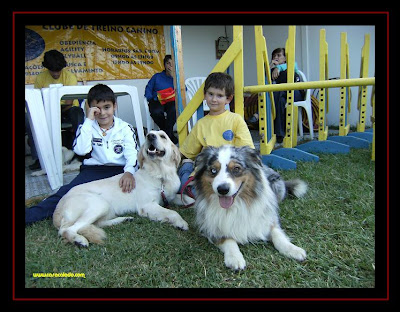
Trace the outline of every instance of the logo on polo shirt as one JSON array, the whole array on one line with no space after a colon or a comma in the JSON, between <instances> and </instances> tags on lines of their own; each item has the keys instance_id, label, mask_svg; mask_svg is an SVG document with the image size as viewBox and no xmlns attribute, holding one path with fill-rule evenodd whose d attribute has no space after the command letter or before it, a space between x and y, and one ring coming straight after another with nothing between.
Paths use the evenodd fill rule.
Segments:
<instances>
[{"instance_id":1,"label":"logo on polo shirt","mask_svg":"<svg viewBox=\"0 0 400 312\"><path fill-rule=\"evenodd\" d=\"M113 150L115 150L113 151L117 154L121 154L123 151L123 146L119 144L117 145L115 145Z\"/></svg>"}]
</instances>

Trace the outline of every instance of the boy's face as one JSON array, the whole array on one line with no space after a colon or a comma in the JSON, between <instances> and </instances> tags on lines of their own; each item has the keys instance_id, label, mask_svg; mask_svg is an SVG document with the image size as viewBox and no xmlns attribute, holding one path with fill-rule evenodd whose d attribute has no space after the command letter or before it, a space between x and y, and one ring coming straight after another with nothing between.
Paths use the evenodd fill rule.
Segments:
<instances>
[{"instance_id":1,"label":"boy's face","mask_svg":"<svg viewBox=\"0 0 400 312\"><path fill-rule=\"evenodd\" d=\"M49 69L49 72L52 77L52 78L56 80L60 78L62 70L61 72L61 70L59 71L50 71Z\"/></svg>"},{"instance_id":2,"label":"boy's face","mask_svg":"<svg viewBox=\"0 0 400 312\"><path fill-rule=\"evenodd\" d=\"M90 106L92 107L96 107L100 110L94 113L96 119L100 127L106 129L110 128L112 126L114 119L114 113L116 104L114 104L110 101L103 101L95 102L97 101L92 101Z\"/></svg>"},{"instance_id":3,"label":"boy's face","mask_svg":"<svg viewBox=\"0 0 400 312\"><path fill-rule=\"evenodd\" d=\"M174 67L172 59L170 59L165 63L165 67L167 75L172 76L173 76L174 71Z\"/></svg>"},{"instance_id":4,"label":"boy's face","mask_svg":"<svg viewBox=\"0 0 400 312\"><path fill-rule=\"evenodd\" d=\"M232 101L233 95L227 97L225 93L225 89L219 89L211 87L205 92L204 99L206 100L208 107L209 105L210 110L209 114L212 115L218 115L224 112L225 110L225 105L230 103Z\"/></svg>"},{"instance_id":5,"label":"boy's face","mask_svg":"<svg viewBox=\"0 0 400 312\"><path fill-rule=\"evenodd\" d=\"M286 62L286 58L283 53L284 52L281 52L274 54L272 58L272 60L274 60L278 62L278 64L282 64Z\"/></svg>"}]
</instances>

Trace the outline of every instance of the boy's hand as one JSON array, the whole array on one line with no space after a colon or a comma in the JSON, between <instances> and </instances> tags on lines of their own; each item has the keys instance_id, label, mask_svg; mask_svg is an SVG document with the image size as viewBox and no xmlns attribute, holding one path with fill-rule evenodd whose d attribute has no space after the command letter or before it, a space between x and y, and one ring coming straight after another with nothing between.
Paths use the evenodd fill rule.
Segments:
<instances>
[{"instance_id":1,"label":"boy's hand","mask_svg":"<svg viewBox=\"0 0 400 312\"><path fill-rule=\"evenodd\" d=\"M94 120L95 119L95 115L99 114L100 113L100 109L98 107L92 106L94 107L90 107L88 113L87 118L92 119L90 120Z\"/></svg>"},{"instance_id":2,"label":"boy's hand","mask_svg":"<svg viewBox=\"0 0 400 312\"><path fill-rule=\"evenodd\" d=\"M279 66L279 62L276 60L271 60L270 67L272 69L276 67L278 64Z\"/></svg>"},{"instance_id":3,"label":"boy's hand","mask_svg":"<svg viewBox=\"0 0 400 312\"><path fill-rule=\"evenodd\" d=\"M279 70L278 68L274 68L272 72L272 80L276 80L279 76Z\"/></svg>"},{"instance_id":4,"label":"boy's hand","mask_svg":"<svg viewBox=\"0 0 400 312\"><path fill-rule=\"evenodd\" d=\"M124 193L126 192L130 193L135 187L136 186L135 181L133 174L129 172L125 172L119 181L119 185Z\"/></svg>"}]
</instances>

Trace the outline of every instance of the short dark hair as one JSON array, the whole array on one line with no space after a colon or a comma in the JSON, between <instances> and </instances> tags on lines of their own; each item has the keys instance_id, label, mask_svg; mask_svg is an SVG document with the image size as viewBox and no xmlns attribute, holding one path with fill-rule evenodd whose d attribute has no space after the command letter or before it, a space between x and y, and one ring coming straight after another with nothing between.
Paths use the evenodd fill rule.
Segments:
<instances>
[{"instance_id":1,"label":"short dark hair","mask_svg":"<svg viewBox=\"0 0 400 312\"><path fill-rule=\"evenodd\" d=\"M49 50L51 51L47 51L44 55L44 60L41 64L46 68L51 71L56 71L56 72L60 71L67 66L67 63L62 53L56 50Z\"/></svg>"},{"instance_id":2,"label":"short dark hair","mask_svg":"<svg viewBox=\"0 0 400 312\"><path fill-rule=\"evenodd\" d=\"M165 68L166 63L171 59L172 59L172 56L168 54L168 55L165 56L163 62Z\"/></svg>"},{"instance_id":3,"label":"short dark hair","mask_svg":"<svg viewBox=\"0 0 400 312\"><path fill-rule=\"evenodd\" d=\"M90 89L87 98L87 102L90 108L92 101L100 102L101 101L111 101L114 105L115 103L115 95L111 88L106 85L102 84L97 84Z\"/></svg>"},{"instance_id":4,"label":"short dark hair","mask_svg":"<svg viewBox=\"0 0 400 312\"><path fill-rule=\"evenodd\" d=\"M277 54L281 52L283 52L283 55L286 56L285 53L285 48L276 48L276 49L272 51L272 59L276 53Z\"/></svg>"},{"instance_id":5,"label":"short dark hair","mask_svg":"<svg viewBox=\"0 0 400 312\"><path fill-rule=\"evenodd\" d=\"M216 88L218 89L225 90L225 95L228 97L234 94L234 82L233 78L229 75L225 73L221 72L214 72L216 73L211 73L206 79L204 87L204 95L210 87Z\"/></svg>"}]
</instances>

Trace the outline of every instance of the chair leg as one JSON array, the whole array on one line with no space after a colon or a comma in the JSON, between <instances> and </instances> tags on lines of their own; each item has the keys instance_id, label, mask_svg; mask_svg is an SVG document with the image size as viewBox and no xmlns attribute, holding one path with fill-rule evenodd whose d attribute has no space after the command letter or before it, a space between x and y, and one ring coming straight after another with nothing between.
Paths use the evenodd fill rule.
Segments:
<instances>
[{"instance_id":1,"label":"chair leg","mask_svg":"<svg viewBox=\"0 0 400 312\"><path fill-rule=\"evenodd\" d=\"M303 137L303 130L302 117L302 113L301 106L298 106L298 119L299 135L301 137Z\"/></svg>"},{"instance_id":2,"label":"chair leg","mask_svg":"<svg viewBox=\"0 0 400 312\"><path fill-rule=\"evenodd\" d=\"M313 139L313 123L312 112L310 107L307 107L306 109L307 117L309 125L310 137L312 141Z\"/></svg>"}]
</instances>

